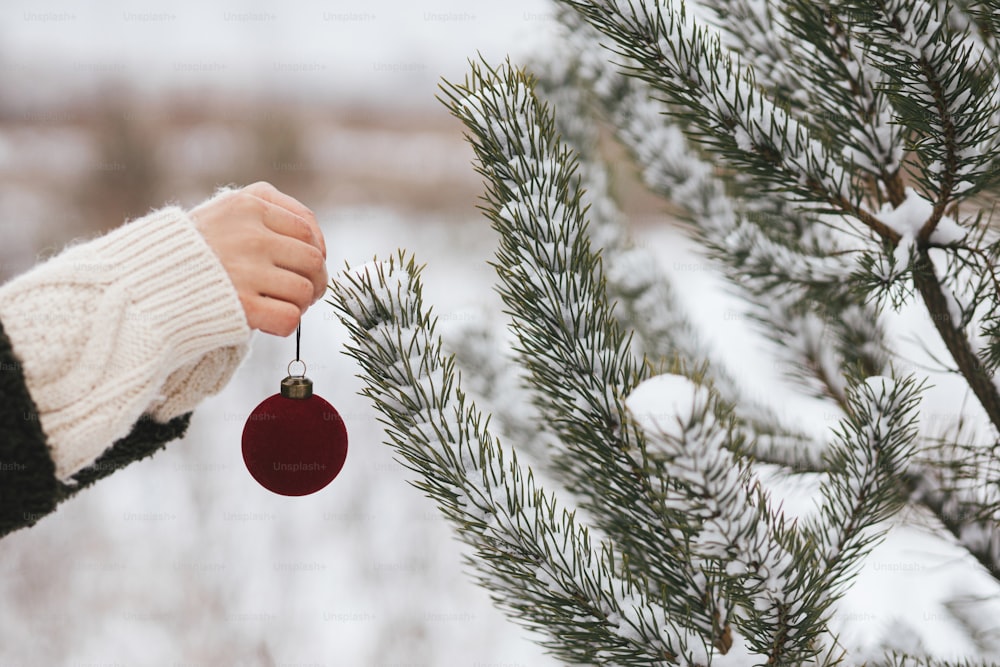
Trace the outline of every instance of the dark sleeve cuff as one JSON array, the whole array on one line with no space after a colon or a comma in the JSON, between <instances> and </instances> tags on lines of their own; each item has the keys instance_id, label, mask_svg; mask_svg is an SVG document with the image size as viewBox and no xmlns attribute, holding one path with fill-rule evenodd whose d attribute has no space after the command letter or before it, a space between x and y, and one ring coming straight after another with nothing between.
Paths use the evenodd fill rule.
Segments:
<instances>
[{"instance_id":1,"label":"dark sleeve cuff","mask_svg":"<svg viewBox=\"0 0 1000 667\"><path fill-rule=\"evenodd\" d=\"M64 500L112 473L134 462L152 455L164 447L167 442L182 437L186 431L190 421L191 413L186 413L166 423L159 423L147 417L140 419L127 436L117 441L92 464L75 474L72 479L75 484L70 485L57 482L58 488L57 502Z\"/></svg>"},{"instance_id":2,"label":"dark sleeve cuff","mask_svg":"<svg viewBox=\"0 0 1000 667\"><path fill-rule=\"evenodd\" d=\"M55 478L55 469L40 423L36 406L29 393L21 365L0 322L0 537L20 528L32 525L55 509L58 503L133 461L149 456L163 447L167 442L183 435L190 421L190 413L178 417L164 424L145 418L139 421L128 436L119 440L90 466L78 472L73 478L74 485L63 484Z\"/></svg>"},{"instance_id":3,"label":"dark sleeve cuff","mask_svg":"<svg viewBox=\"0 0 1000 667\"><path fill-rule=\"evenodd\" d=\"M34 524L37 520L54 509L57 484L54 465L48 452L36 407L27 390L22 368L0 323L0 535L4 535L20 527Z\"/></svg>"}]
</instances>

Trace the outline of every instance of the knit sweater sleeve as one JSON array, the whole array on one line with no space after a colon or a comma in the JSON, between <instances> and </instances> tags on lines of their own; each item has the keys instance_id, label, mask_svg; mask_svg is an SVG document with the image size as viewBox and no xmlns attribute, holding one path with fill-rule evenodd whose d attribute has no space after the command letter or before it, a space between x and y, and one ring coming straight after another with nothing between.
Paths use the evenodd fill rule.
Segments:
<instances>
[{"instance_id":1,"label":"knit sweater sleeve","mask_svg":"<svg viewBox=\"0 0 1000 667\"><path fill-rule=\"evenodd\" d=\"M58 503L118 469L155 452L167 442L183 435L189 422L189 414L178 416L165 423L158 423L151 419L140 420L127 436L117 441L94 462L76 474L69 483L59 482L55 476L55 468L38 419L38 411L28 391L21 362L15 354L0 321L0 444L0 537L20 528L32 525L55 509Z\"/></svg>"},{"instance_id":2,"label":"knit sweater sleeve","mask_svg":"<svg viewBox=\"0 0 1000 667\"><path fill-rule=\"evenodd\" d=\"M170 434L163 427L173 424L175 428L201 399L224 386L244 356L250 333L237 293L219 261L182 208L168 207L125 225L100 238L71 248L0 288L0 318L37 413L25 417L36 421L45 437L54 475L63 496L78 483L86 484L100 476L93 468L99 465L120 467L134 458L148 454L148 444Z\"/></svg>"}]
</instances>

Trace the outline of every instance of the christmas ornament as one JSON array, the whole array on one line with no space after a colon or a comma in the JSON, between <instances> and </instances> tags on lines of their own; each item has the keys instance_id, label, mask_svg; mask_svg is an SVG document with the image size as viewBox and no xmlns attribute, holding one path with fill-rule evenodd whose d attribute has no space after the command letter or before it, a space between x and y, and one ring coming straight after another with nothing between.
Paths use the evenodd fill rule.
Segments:
<instances>
[{"instance_id":1,"label":"christmas ornament","mask_svg":"<svg viewBox=\"0 0 1000 667\"><path fill-rule=\"evenodd\" d=\"M242 436L242 449L245 465L255 480L267 489L277 494L289 496L307 495L322 489L338 475L344 464L347 453L347 432L343 421L334 407L321 397L313 393L313 382L305 376L306 366L299 356L301 326L296 332L296 357L288 366L288 376L281 381L280 391L261 402L248 417ZM297 363L302 365L302 375L292 375L292 366Z\"/></svg>"}]
</instances>

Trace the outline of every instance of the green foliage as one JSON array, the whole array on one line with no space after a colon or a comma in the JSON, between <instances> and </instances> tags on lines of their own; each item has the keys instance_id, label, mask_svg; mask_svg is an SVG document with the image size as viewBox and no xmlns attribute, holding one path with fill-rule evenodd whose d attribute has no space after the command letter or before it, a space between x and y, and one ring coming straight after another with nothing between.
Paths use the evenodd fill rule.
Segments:
<instances>
[{"instance_id":1,"label":"green foliage","mask_svg":"<svg viewBox=\"0 0 1000 667\"><path fill-rule=\"evenodd\" d=\"M465 394L454 356L446 353L422 302L419 271L406 254L349 273L333 285L335 300L391 444L469 546L479 581L514 619L538 631L552 654L572 664L823 665L864 663L834 632L837 604L864 561L904 510L933 516L987 569L1000 572L1000 495L984 491L1000 481L994 455L980 443L933 440L918 427L918 406L926 384L917 371L897 375L885 317L919 299L994 437L1000 426L1000 394L991 376L1000 358L996 236L981 213L961 217L957 206L995 184L998 107L996 6L973 2L848 2L705 0L698 13L670 0L561 0L557 14L565 29L551 57L526 70L475 63L463 84L443 84L441 100L463 124L486 188L481 209L499 235L494 266L513 342L510 357L461 356L476 387L495 381L503 364L514 363L532 410L519 419L504 411L498 430L544 446L553 485L543 492L516 441L503 447L490 433L490 421ZM748 303L749 312L782 355L778 362L840 417L825 439L787 425L765 400L748 400L727 370L713 360L675 300L676 290L653 258L629 241L597 143L599 123L607 122L651 190L672 200L688 228ZM787 518L762 480L805 472L819 473L814 514ZM883 665L948 664L891 654Z\"/></svg>"}]
</instances>

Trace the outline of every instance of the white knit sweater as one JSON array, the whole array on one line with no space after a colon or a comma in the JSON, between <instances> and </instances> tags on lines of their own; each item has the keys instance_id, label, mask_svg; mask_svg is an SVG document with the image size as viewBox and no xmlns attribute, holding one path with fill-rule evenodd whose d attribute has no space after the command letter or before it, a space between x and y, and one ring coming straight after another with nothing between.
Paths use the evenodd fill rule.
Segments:
<instances>
[{"instance_id":1,"label":"white knit sweater","mask_svg":"<svg viewBox=\"0 0 1000 667\"><path fill-rule=\"evenodd\" d=\"M245 355L251 333L235 289L221 263L182 209L169 206L125 225L100 238L74 247L0 287L0 319L23 366L23 371L60 480L68 482L73 475L95 461L112 443L128 434L139 419L151 418L162 423L193 409L198 402L224 387Z\"/></svg>"}]
</instances>

